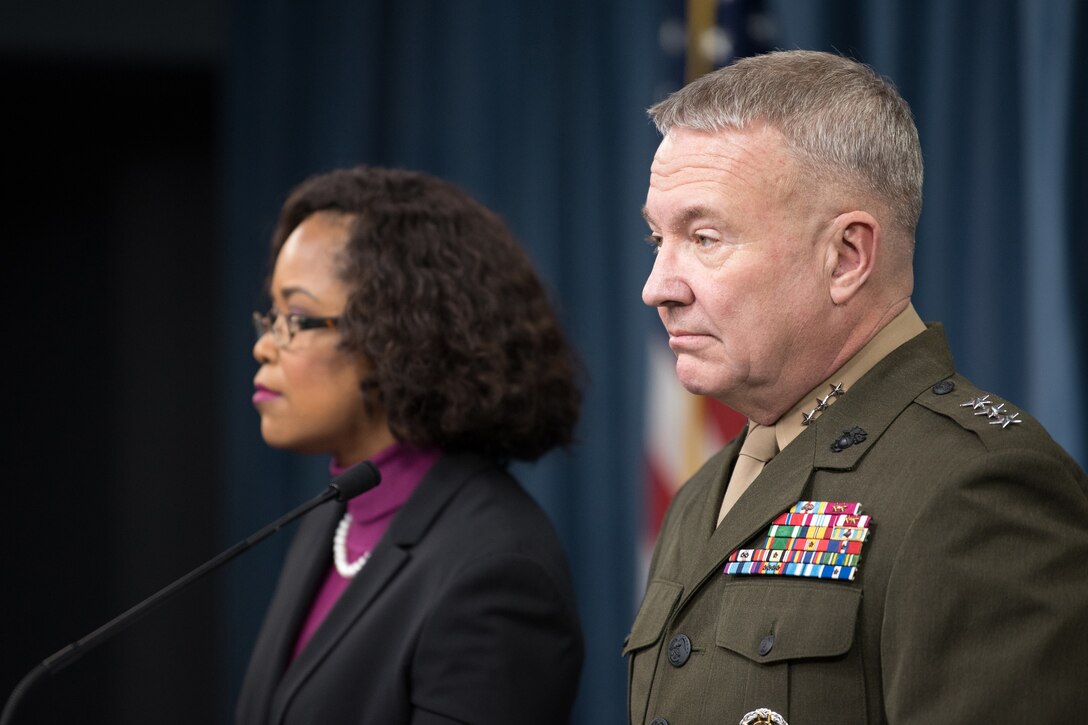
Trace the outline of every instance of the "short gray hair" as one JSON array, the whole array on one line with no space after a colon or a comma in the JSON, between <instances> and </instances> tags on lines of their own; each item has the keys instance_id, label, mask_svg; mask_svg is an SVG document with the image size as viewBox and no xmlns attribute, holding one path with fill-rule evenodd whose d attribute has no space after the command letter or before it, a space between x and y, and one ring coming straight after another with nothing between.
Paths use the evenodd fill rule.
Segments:
<instances>
[{"instance_id":1,"label":"short gray hair","mask_svg":"<svg viewBox=\"0 0 1088 725\"><path fill-rule=\"evenodd\" d=\"M896 223L913 238L922 205L923 162L917 131L909 107L892 83L864 64L835 54L811 51L780 51L742 59L696 80L649 109L649 115L663 136L676 126L708 131L743 129L762 120L781 132L807 172L819 179L833 180L863 193L872 194L889 207Z\"/></svg>"}]
</instances>

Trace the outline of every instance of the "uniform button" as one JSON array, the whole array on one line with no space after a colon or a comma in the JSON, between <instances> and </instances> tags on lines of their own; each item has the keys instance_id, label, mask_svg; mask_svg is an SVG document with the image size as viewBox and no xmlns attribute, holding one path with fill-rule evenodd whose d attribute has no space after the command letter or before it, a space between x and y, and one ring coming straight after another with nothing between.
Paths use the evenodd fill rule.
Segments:
<instances>
[{"instance_id":1,"label":"uniform button","mask_svg":"<svg viewBox=\"0 0 1088 725\"><path fill-rule=\"evenodd\" d=\"M761 656L765 656L773 649L775 638L774 634L768 634L762 638L759 644L758 652Z\"/></svg>"},{"instance_id":2,"label":"uniform button","mask_svg":"<svg viewBox=\"0 0 1088 725\"><path fill-rule=\"evenodd\" d=\"M945 395L951 392L955 389L955 383L951 380L944 380L933 386L932 390L937 395Z\"/></svg>"},{"instance_id":3,"label":"uniform button","mask_svg":"<svg viewBox=\"0 0 1088 725\"><path fill-rule=\"evenodd\" d=\"M670 725L666 719L658 717L653 719L649 725Z\"/></svg>"},{"instance_id":4,"label":"uniform button","mask_svg":"<svg viewBox=\"0 0 1088 725\"><path fill-rule=\"evenodd\" d=\"M669 643L668 650L668 657L671 665L678 668L684 665L689 659L691 652L691 641L686 635L680 634L672 638Z\"/></svg>"}]
</instances>

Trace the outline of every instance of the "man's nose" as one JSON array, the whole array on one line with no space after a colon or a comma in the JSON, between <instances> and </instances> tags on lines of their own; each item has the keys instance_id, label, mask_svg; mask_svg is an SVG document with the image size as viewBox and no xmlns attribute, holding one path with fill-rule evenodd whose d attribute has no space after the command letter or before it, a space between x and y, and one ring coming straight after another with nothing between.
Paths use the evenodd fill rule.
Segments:
<instances>
[{"instance_id":1,"label":"man's nose","mask_svg":"<svg viewBox=\"0 0 1088 725\"><path fill-rule=\"evenodd\" d=\"M663 243L658 248L653 267L644 286L642 296L644 304L652 307L673 306L690 304L693 299L693 294L682 273L682 267L674 246Z\"/></svg>"}]
</instances>

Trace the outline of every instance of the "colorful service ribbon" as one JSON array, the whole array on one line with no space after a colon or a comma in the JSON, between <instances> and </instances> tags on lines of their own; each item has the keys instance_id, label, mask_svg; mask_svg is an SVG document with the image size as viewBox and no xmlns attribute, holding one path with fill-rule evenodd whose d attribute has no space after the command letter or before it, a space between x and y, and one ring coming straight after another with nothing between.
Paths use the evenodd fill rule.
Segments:
<instances>
[{"instance_id":1,"label":"colorful service ribbon","mask_svg":"<svg viewBox=\"0 0 1088 725\"><path fill-rule=\"evenodd\" d=\"M861 514L861 504L854 502L799 501L788 511L777 516L763 535L757 547L737 550L730 554L724 573L731 575L779 575L829 579L854 580L860 560L862 545L869 539L871 518Z\"/></svg>"}]
</instances>

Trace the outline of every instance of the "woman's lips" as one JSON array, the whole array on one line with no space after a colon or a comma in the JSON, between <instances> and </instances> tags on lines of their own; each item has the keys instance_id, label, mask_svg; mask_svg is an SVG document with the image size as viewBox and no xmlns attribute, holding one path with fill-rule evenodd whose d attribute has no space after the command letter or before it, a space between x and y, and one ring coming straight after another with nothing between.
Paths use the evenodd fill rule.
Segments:
<instances>
[{"instance_id":1,"label":"woman's lips","mask_svg":"<svg viewBox=\"0 0 1088 725\"><path fill-rule=\"evenodd\" d=\"M252 397L252 401L254 405L281 397L281 394L267 388L261 385L255 385L254 393Z\"/></svg>"}]
</instances>

